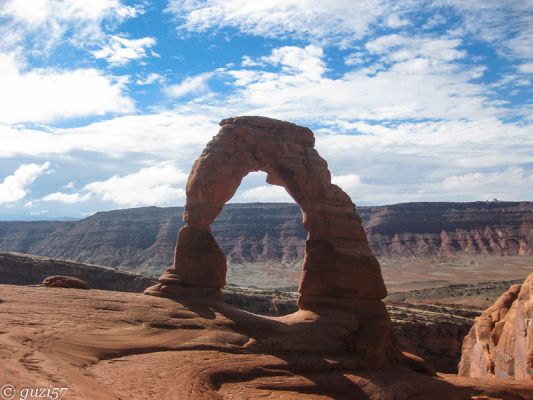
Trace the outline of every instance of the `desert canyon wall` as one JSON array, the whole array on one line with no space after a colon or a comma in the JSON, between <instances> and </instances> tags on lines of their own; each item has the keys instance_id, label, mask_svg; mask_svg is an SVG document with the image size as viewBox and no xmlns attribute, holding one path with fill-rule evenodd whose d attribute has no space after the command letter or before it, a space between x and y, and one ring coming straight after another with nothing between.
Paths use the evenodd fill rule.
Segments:
<instances>
[{"instance_id":1,"label":"desert canyon wall","mask_svg":"<svg viewBox=\"0 0 533 400\"><path fill-rule=\"evenodd\" d=\"M472 203L411 203L374 207L358 207L371 249L377 257L425 257L485 255L533 255L533 202L476 202ZM177 233L182 226L183 207L158 208L154 207L101 212L79 221L32 221L24 222L0 221L0 251L13 251L111 266L121 266L132 271L158 273L165 267L172 265ZM214 236L231 263L295 263L303 259L307 233L301 222L301 213L298 205L277 203L233 204L227 204L211 226Z\"/></svg>"}]
</instances>

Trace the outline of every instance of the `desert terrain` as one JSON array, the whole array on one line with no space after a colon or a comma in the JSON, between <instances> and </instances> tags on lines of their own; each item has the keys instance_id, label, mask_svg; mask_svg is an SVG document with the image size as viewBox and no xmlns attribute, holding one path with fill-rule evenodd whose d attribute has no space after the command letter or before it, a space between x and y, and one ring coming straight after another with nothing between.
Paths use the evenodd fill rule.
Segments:
<instances>
[{"instance_id":1,"label":"desert terrain","mask_svg":"<svg viewBox=\"0 0 533 400\"><path fill-rule=\"evenodd\" d=\"M131 222L103 220L45 224L3 224L3 245L35 251L41 248L63 252L75 240L79 255L133 256L110 267L12 252L0 253L0 267L6 284L0 285L1 323L8 328L1 333L4 388L11 397L29 388L52 387L68 391L68 398L162 398L211 399L225 398L350 399L528 399L533 391L533 381L514 379L514 365L522 376L529 376L527 354L513 345L498 346L497 340L502 334L513 339L524 324L525 336L529 335L527 302L533 277L500 296L497 292L526 274L530 255L530 203L437 204L395 205L367 215L366 231L348 195L332 183L326 162L315 151L312 131L290 123L259 117L238 117L221 121L221 128L194 165L189 178L183 226L179 230L172 267L164 270L158 281L128 267L136 257L157 253L160 263L169 250L158 218L133 230ZM237 207L231 222L214 231L210 227L247 172L266 168L270 180L286 187L300 205L308 237L286 236L298 224L271 206L275 223L265 231L264 207ZM227 257L234 277L255 275L253 279L273 285L270 291L226 285ZM297 294L286 273L273 274L270 265L295 266L303 256ZM491 358L495 352L506 360L497 364L499 379L493 379ZM265 275L233 266L247 262L263 267ZM489 335L492 341L479 361L479 347ZM213 171L221 172L232 187L221 183ZM463 376L453 375L460 357ZM495 299L494 312L480 310ZM228 154L239 154L242 159L228 163ZM117 213L139 217L137 209ZM311 185L306 176L311 173L316 179ZM45 277L59 272L67 276ZM383 275L390 286L388 299L386 286ZM381 267L373 252L382 257ZM492 261L506 259L506 265ZM279 130L286 132L280 141Z\"/></svg>"},{"instance_id":2,"label":"desert terrain","mask_svg":"<svg viewBox=\"0 0 533 400\"><path fill-rule=\"evenodd\" d=\"M262 319L221 304L182 303L140 294L108 291L4 285L0 285L0 307L1 379L17 387L66 387L68 391L64 399L155 399L168 398L191 399L247 398L294 399L457 399L528 399L533 391L533 383L522 381L466 378L440 373L436 376L417 373L405 367L393 367L370 371L361 370L356 359L336 354L318 354L312 351L313 346L336 346L336 337L332 334L314 337L309 323L313 318L312 314L299 328L293 326L292 333L284 333L286 321L281 318ZM277 351L262 351L253 345L271 335L278 336L281 341ZM292 341L305 331L305 350L283 352L283 348L297 345Z\"/></svg>"}]
</instances>

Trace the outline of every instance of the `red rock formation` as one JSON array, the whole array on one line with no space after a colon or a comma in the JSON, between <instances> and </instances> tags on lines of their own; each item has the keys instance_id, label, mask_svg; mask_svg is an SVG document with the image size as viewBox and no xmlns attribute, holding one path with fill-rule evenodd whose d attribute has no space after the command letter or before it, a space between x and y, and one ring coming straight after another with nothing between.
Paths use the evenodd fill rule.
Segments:
<instances>
[{"instance_id":1,"label":"red rock formation","mask_svg":"<svg viewBox=\"0 0 533 400\"><path fill-rule=\"evenodd\" d=\"M326 343L336 341L340 332L338 317L331 321L326 314L316 323L288 324L286 320L261 318L221 303L191 305L156 297L130 293L95 290L85 291L39 287L0 285L0 385L12 385L17 391L16 399L23 399L21 388L69 388L64 399L131 400L175 400L268 399L313 400L339 399L390 400L497 400L531 400L533 381L518 381L472 378L441 374L437 377L429 375L432 370L417 357L408 356L408 365L424 374L399 366L367 370L361 360L351 354L325 351ZM260 351L254 344L266 342L277 348ZM300 343L300 351L294 351L294 344ZM310 331L318 331L313 342ZM286 350L292 341L291 351Z\"/></svg>"},{"instance_id":2,"label":"red rock formation","mask_svg":"<svg viewBox=\"0 0 533 400\"><path fill-rule=\"evenodd\" d=\"M42 282L44 286L51 287L57 287L70 288L83 289L87 290L90 289L86 282L78 278L70 276L62 276L56 275L45 278Z\"/></svg>"},{"instance_id":3,"label":"red rock formation","mask_svg":"<svg viewBox=\"0 0 533 400\"><path fill-rule=\"evenodd\" d=\"M194 164L187 183L187 200L183 217L185 224L179 234L173 268L166 271L160 279L161 283L146 290L146 294L175 298L197 297L200 292L205 300L220 299L220 289L225 285L226 259L211 232L210 225L221 211L224 205L235 193L242 180L249 172L262 170L267 173L267 183L283 186L301 208L304 226L308 232L299 291L298 307L302 310L344 310L354 314L350 320L351 332L347 331L342 343L352 352L366 355L379 365L382 356L397 353L393 342L390 319L381 300L387 295L379 265L370 248L359 217L348 195L331 182L331 176L326 163L314 148L314 135L309 129L285 122L261 117L237 117L221 121L219 134L212 139ZM286 319L293 322L306 314L295 314Z\"/></svg>"},{"instance_id":4,"label":"red rock formation","mask_svg":"<svg viewBox=\"0 0 533 400\"><path fill-rule=\"evenodd\" d=\"M476 320L474 325L464 340L462 357L459 366L459 374L464 376L477 377L495 376L499 378L533 379L533 272L528 277L522 285L514 285L496 301L494 305L485 310Z\"/></svg>"}]
</instances>

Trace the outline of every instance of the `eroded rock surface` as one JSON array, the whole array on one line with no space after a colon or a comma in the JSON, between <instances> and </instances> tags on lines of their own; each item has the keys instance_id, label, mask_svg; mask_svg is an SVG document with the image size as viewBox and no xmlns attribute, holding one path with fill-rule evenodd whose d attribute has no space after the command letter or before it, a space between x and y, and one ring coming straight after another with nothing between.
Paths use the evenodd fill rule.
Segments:
<instances>
[{"instance_id":1,"label":"eroded rock surface","mask_svg":"<svg viewBox=\"0 0 533 400\"><path fill-rule=\"evenodd\" d=\"M349 196L337 186L331 183L331 176L326 163L314 148L314 135L309 129L286 122L260 117L237 117L221 121L219 133L212 139L194 164L187 183L187 199L183 216L185 225L179 232L173 268L166 271L160 279L160 284L145 290L146 294L180 299L189 298L216 301L222 298L221 290L226 284L226 257L213 236L210 226L234 194L245 176L252 171L266 171L268 183L284 187L301 209L304 227L308 231L299 289L298 308L302 310L317 312L330 318L336 312L336 334L342 336L344 351L360 355L370 367L399 362L401 356L392 333L392 325L382 300L387 295L379 265L370 248L361 221ZM281 345L274 336L256 344L260 348L275 350ZM290 324L299 324L306 314L298 312L286 317Z\"/></svg>"},{"instance_id":2,"label":"eroded rock surface","mask_svg":"<svg viewBox=\"0 0 533 400\"><path fill-rule=\"evenodd\" d=\"M325 160L321 158L314 148L314 135L309 129L285 122L261 117L237 117L221 121L221 128L218 135L214 137L194 164L187 185L187 200L183 217L186 225L180 230L173 268L161 277L161 285L156 291L170 292L174 286L196 286L219 289L225 285L226 265L225 256L212 235L210 225L221 211L225 204L235 193L242 180L248 173L261 170L267 173L267 183L283 186L301 208L304 228L308 231L300 287L300 306L305 307L314 304L334 303L353 308L355 300L380 300L387 295L378 263L369 246L359 217L349 196L331 182L331 176Z\"/></svg>"},{"instance_id":3,"label":"eroded rock surface","mask_svg":"<svg viewBox=\"0 0 533 400\"><path fill-rule=\"evenodd\" d=\"M42 282L44 286L51 287L73 288L78 289L82 289L86 290L90 289L86 282L76 277L68 276L54 275L56 276L52 276L45 278Z\"/></svg>"},{"instance_id":4,"label":"eroded rock surface","mask_svg":"<svg viewBox=\"0 0 533 400\"><path fill-rule=\"evenodd\" d=\"M494 305L485 310L480 317L476 318L474 325L464 340L462 357L459 367L460 375L476 377L494 376L500 378L533 379L533 273L528 276L522 285L514 285L496 301Z\"/></svg>"},{"instance_id":5,"label":"eroded rock surface","mask_svg":"<svg viewBox=\"0 0 533 400\"><path fill-rule=\"evenodd\" d=\"M337 328L329 317L319 326L313 325L314 312L305 312L309 318L295 325L284 318L263 319L220 303L214 305L182 303L163 298L144 296L140 294L97 290L83 291L72 289L0 285L0 386L11 383L19 393L22 387L67 387L68 391L64 398L73 400L164 399L172 400L241 399L288 399L441 400L488 399L525 400L533 389L533 382L508 380L476 379L441 374L437 377L418 373L398 365L369 371L359 358L352 355L323 351L326 342L332 343L339 340ZM266 335L277 342L278 351L258 351L256 346ZM289 351L290 341L301 342L306 351ZM317 328L324 334L309 342L309 331Z\"/></svg>"}]
</instances>

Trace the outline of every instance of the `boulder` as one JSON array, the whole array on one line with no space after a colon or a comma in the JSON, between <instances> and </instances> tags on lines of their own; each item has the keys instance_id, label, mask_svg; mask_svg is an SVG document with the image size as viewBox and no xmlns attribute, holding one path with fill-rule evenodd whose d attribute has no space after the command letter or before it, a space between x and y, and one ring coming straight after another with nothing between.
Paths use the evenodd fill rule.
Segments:
<instances>
[{"instance_id":1,"label":"boulder","mask_svg":"<svg viewBox=\"0 0 533 400\"><path fill-rule=\"evenodd\" d=\"M86 282L76 277L68 276L54 275L56 276L51 276L44 279L42 283L44 286L51 287L74 288L79 289L83 289L87 290L90 289Z\"/></svg>"}]
</instances>

